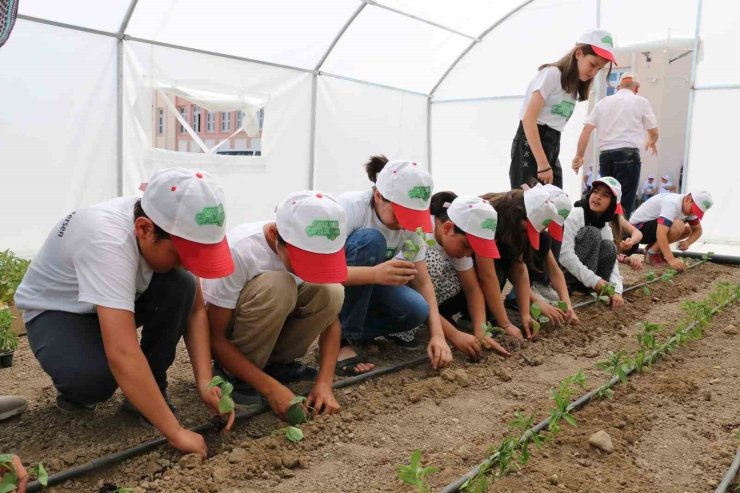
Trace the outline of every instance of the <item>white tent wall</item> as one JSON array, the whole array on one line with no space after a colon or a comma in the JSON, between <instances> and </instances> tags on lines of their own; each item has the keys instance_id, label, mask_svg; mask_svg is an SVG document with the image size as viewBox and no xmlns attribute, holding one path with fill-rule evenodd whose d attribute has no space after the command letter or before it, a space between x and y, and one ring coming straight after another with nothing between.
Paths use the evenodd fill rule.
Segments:
<instances>
[{"instance_id":1,"label":"white tent wall","mask_svg":"<svg viewBox=\"0 0 740 493\"><path fill-rule=\"evenodd\" d=\"M329 77L318 77L314 188L337 194L345 191L366 189L371 185L362 166L371 155L384 154L391 158L414 160L427 166L427 98L405 92L362 84Z\"/></svg>"},{"instance_id":2,"label":"white tent wall","mask_svg":"<svg viewBox=\"0 0 740 493\"><path fill-rule=\"evenodd\" d=\"M20 255L31 256L39 249L55 223L65 215L81 206L92 204L116 196L116 39L18 20L10 39L0 51L0 98L2 105L0 116L0 193L4 208L0 233L0 249L10 248Z\"/></svg>"},{"instance_id":3,"label":"white tent wall","mask_svg":"<svg viewBox=\"0 0 740 493\"><path fill-rule=\"evenodd\" d=\"M312 81L310 73L297 71L134 42L125 42L124 73L124 195L135 194L141 182L146 181L156 169L172 166L179 166L202 169L215 176L223 188L227 199L227 226L232 227L242 222L273 218L275 206L291 191L308 188L309 184L309 161ZM265 112L261 157L241 156L227 156L190 152L166 151L152 147L152 89L147 85L146 80L169 81L200 88L207 87L217 91L222 87L234 88L249 94L268 96Z\"/></svg>"}]
</instances>

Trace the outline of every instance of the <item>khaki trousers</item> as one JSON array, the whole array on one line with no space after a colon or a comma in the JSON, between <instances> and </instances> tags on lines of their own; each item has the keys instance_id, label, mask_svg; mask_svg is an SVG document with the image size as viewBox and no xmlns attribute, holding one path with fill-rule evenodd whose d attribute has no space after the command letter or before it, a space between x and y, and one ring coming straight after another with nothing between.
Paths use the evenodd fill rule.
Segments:
<instances>
[{"instance_id":1,"label":"khaki trousers","mask_svg":"<svg viewBox=\"0 0 740 493\"><path fill-rule=\"evenodd\" d=\"M304 283L298 286L293 278L287 271L271 271L258 275L247 283L240 294L228 339L254 364L262 369L269 363L287 363L304 356L312 343L328 326L336 320L344 300L344 287L340 284L322 284Z\"/></svg>"}]
</instances>

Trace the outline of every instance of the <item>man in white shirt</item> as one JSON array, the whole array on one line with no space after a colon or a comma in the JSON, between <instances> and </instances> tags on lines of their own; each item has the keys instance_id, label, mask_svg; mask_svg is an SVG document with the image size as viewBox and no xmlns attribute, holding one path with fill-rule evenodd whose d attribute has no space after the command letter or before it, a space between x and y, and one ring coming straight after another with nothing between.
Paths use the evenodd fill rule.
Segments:
<instances>
[{"instance_id":1,"label":"man in white shirt","mask_svg":"<svg viewBox=\"0 0 740 493\"><path fill-rule=\"evenodd\" d=\"M659 188L658 194L662 195L663 194L672 193L676 192L676 188L673 184L671 180L669 175L666 174L661 177L661 182Z\"/></svg>"},{"instance_id":2,"label":"man in white shirt","mask_svg":"<svg viewBox=\"0 0 740 493\"><path fill-rule=\"evenodd\" d=\"M653 175L649 175L647 179L644 183L642 187L641 202L645 202L657 193L657 185L654 180L656 179Z\"/></svg>"},{"instance_id":3,"label":"man in white shirt","mask_svg":"<svg viewBox=\"0 0 740 493\"><path fill-rule=\"evenodd\" d=\"M578 144L576 155L573 161L573 169L577 170L583 163L583 157L592 132L595 128L599 128L600 176L611 176L617 179L622 186L622 205L625 211L625 217L629 217L634 207L635 196L638 188L641 167L640 148L645 141L645 150L650 150L653 155L657 155L658 128L656 119L650 104L647 99L637 95L640 85L635 74L624 74L620 81L617 93L598 102L586 120ZM647 143L644 137L646 130L648 135Z\"/></svg>"},{"instance_id":4,"label":"man in white shirt","mask_svg":"<svg viewBox=\"0 0 740 493\"><path fill-rule=\"evenodd\" d=\"M195 276L213 278L226 276L235 269L225 234L224 194L207 173L181 168L169 168L157 172L146 186L142 197L120 197L72 212L55 225L28 270L15 295L16 306L24 311L29 345L44 371L50 375L57 392L57 408L66 413L92 413L98 403L107 401L119 386L125 394L127 406L160 431L172 446L186 453L198 453L206 457L207 449L203 437L181 426L167 395L167 370L174 361L179 340L184 337L200 397L217 414L221 390L208 387L212 376L208 324L200 284ZM140 342L136 327L142 327Z\"/></svg>"}]
</instances>

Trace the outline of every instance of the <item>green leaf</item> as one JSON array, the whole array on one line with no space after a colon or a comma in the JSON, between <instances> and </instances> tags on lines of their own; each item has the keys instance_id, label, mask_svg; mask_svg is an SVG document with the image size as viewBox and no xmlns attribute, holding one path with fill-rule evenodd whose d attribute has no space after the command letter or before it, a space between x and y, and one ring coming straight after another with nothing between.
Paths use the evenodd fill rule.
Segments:
<instances>
[{"instance_id":1,"label":"green leaf","mask_svg":"<svg viewBox=\"0 0 740 493\"><path fill-rule=\"evenodd\" d=\"M7 493L16 490L17 478L15 470L11 470L4 473L0 482L0 493Z\"/></svg>"},{"instance_id":2,"label":"green leaf","mask_svg":"<svg viewBox=\"0 0 740 493\"><path fill-rule=\"evenodd\" d=\"M297 425L310 422L307 414L306 409L303 402L299 401L291 405L288 410L286 414L287 421L292 425Z\"/></svg>"},{"instance_id":3,"label":"green leaf","mask_svg":"<svg viewBox=\"0 0 740 493\"><path fill-rule=\"evenodd\" d=\"M568 306L566 302L562 301L557 301L555 305L556 307L565 312L568 310Z\"/></svg>"},{"instance_id":4,"label":"green leaf","mask_svg":"<svg viewBox=\"0 0 740 493\"><path fill-rule=\"evenodd\" d=\"M290 401L290 405L301 404L307 401L307 398L304 396L296 396Z\"/></svg>"},{"instance_id":5,"label":"green leaf","mask_svg":"<svg viewBox=\"0 0 740 493\"><path fill-rule=\"evenodd\" d=\"M48 473L41 461L32 471L31 473L38 481L42 486L47 486L48 480Z\"/></svg>"},{"instance_id":6,"label":"green leaf","mask_svg":"<svg viewBox=\"0 0 740 493\"><path fill-rule=\"evenodd\" d=\"M434 248L437 244L438 243L434 240L432 239L428 239L427 238L426 243L429 248Z\"/></svg>"},{"instance_id":7,"label":"green leaf","mask_svg":"<svg viewBox=\"0 0 740 493\"><path fill-rule=\"evenodd\" d=\"M532 303L530 307L530 312L531 316L535 319L537 319L541 316L542 312L542 310L538 303Z\"/></svg>"},{"instance_id":8,"label":"green leaf","mask_svg":"<svg viewBox=\"0 0 740 493\"><path fill-rule=\"evenodd\" d=\"M541 327L540 323L536 321L532 321L531 324L531 326L533 334L537 334L540 331Z\"/></svg>"},{"instance_id":9,"label":"green leaf","mask_svg":"<svg viewBox=\"0 0 740 493\"><path fill-rule=\"evenodd\" d=\"M304 439L304 435L301 429L293 426L290 426L286 431L286 438L291 442L295 443L299 442Z\"/></svg>"},{"instance_id":10,"label":"green leaf","mask_svg":"<svg viewBox=\"0 0 740 493\"><path fill-rule=\"evenodd\" d=\"M642 291L643 295L648 296L650 294L650 290L647 286L643 286Z\"/></svg>"},{"instance_id":11,"label":"green leaf","mask_svg":"<svg viewBox=\"0 0 740 493\"><path fill-rule=\"evenodd\" d=\"M218 406L219 413L224 414L231 413L234 409L235 403L231 397L227 395L222 395L219 401Z\"/></svg>"},{"instance_id":12,"label":"green leaf","mask_svg":"<svg viewBox=\"0 0 740 493\"><path fill-rule=\"evenodd\" d=\"M13 455L11 454L0 454L0 466L8 466L8 465L12 466L13 464Z\"/></svg>"},{"instance_id":13,"label":"green leaf","mask_svg":"<svg viewBox=\"0 0 740 493\"><path fill-rule=\"evenodd\" d=\"M609 296L603 295L598 297L598 300L606 304L610 304L610 300Z\"/></svg>"},{"instance_id":14,"label":"green leaf","mask_svg":"<svg viewBox=\"0 0 740 493\"><path fill-rule=\"evenodd\" d=\"M549 323L550 321L549 317L545 316L540 316L538 320L542 325Z\"/></svg>"},{"instance_id":15,"label":"green leaf","mask_svg":"<svg viewBox=\"0 0 740 493\"><path fill-rule=\"evenodd\" d=\"M572 426L576 427L576 421L574 417L570 414L564 414L562 417L566 422Z\"/></svg>"},{"instance_id":16,"label":"green leaf","mask_svg":"<svg viewBox=\"0 0 740 493\"><path fill-rule=\"evenodd\" d=\"M207 387L209 389L215 387L219 387L225 383L227 382L220 376L214 376L209 383Z\"/></svg>"}]
</instances>

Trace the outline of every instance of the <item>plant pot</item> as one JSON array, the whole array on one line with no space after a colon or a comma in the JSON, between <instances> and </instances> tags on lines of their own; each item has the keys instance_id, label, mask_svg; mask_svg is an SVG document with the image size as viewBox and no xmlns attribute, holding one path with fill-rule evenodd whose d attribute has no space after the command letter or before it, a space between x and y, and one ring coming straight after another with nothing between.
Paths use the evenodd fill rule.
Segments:
<instances>
[{"instance_id":1,"label":"plant pot","mask_svg":"<svg viewBox=\"0 0 740 493\"><path fill-rule=\"evenodd\" d=\"M0 368L7 368L12 366L13 362L14 351L9 351L11 352L0 352Z\"/></svg>"}]
</instances>

